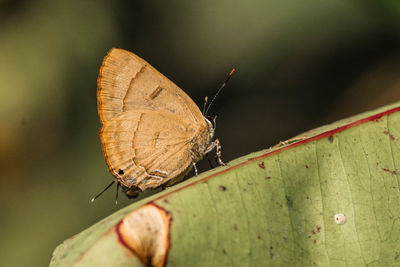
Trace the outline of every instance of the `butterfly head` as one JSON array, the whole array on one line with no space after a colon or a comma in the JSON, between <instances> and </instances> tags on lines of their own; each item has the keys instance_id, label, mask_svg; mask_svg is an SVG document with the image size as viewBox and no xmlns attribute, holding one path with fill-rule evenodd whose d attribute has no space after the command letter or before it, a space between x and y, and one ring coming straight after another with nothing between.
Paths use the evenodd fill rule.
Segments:
<instances>
[{"instance_id":1,"label":"butterfly head","mask_svg":"<svg viewBox=\"0 0 400 267\"><path fill-rule=\"evenodd\" d=\"M136 188L135 187L131 188L127 187L122 185L122 190L125 195L129 198L134 198L138 197L140 190L139 190Z\"/></svg>"}]
</instances>

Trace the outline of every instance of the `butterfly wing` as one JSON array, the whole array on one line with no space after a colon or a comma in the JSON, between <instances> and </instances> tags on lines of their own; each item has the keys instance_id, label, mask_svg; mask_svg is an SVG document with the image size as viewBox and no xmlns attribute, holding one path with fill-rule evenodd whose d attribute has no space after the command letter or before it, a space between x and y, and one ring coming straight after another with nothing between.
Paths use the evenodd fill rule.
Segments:
<instances>
[{"instance_id":1,"label":"butterfly wing","mask_svg":"<svg viewBox=\"0 0 400 267\"><path fill-rule=\"evenodd\" d=\"M199 135L199 131L206 131L206 128L200 129L189 120L175 114L143 109L122 112L111 120L105 122L100 134L104 152L107 163L111 171L124 186L131 188L137 188L143 189L156 187L187 172L191 166L192 159L190 153L192 137Z\"/></svg>"},{"instance_id":2,"label":"butterfly wing","mask_svg":"<svg viewBox=\"0 0 400 267\"><path fill-rule=\"evenodd\" d=\"M109 121L122 112L138 109L148 109L172 113L187 118L197 124L206 124L202 114L197 106L188 95L172 82L160 73L144 60L130 52L122 49L112 48L103 61L98 80L98 110L102 123Z\"/></svg>"}]
</instances>

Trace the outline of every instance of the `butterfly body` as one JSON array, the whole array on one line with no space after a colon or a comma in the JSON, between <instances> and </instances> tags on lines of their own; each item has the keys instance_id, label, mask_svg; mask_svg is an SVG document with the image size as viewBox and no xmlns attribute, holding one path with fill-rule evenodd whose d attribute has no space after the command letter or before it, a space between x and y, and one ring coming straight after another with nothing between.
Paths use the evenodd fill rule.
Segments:
<instances>
[{"instance_id":1,"label":"butterfly body","mask_svg":"<svg viewBox=\"0 0 400 267\"><path fill-rule=\"evenodd\" d=\"M109 169L128 196L134 196L138 192L151 188L155 188L165 184L170 185L181 180L204 155L216 147L220 156L218 138L213 142L214 128L212 123L204 117L199 109L186 93L160 73L144 60L125 50L113 48L103 60L98 80L98 110L102 126L100 134L104 155Z\"/></svg>"}]
</instances>

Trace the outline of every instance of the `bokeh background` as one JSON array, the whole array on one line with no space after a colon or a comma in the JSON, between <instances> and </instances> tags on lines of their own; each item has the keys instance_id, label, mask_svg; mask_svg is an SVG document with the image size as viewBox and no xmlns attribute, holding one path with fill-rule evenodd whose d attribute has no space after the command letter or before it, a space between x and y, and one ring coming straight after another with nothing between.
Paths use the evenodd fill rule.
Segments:
<instances>
[{"instance_id":1,"label":"bokeh background","mask_svg":"<svg viewBox=\"0 0 400 267\"><path fill-rule=\"evenodd\" d=\"M117 207L114 203L115 189L109 190L93 204L89 200L113 179L105 164L98 135L100 127L97 111L96 94L96 81L101 61L111 47L125 48L144 58L188 93L198 105L202 106L205 95L211 97L234 66L238 70L212 107L211 114L218 114L217 138L221 139L225 161L268 147L312 128L377 107L400 100L400 2L396 0L364 1L337 0L229 1L107 1L1 0L0 5L0 198L0 266L46 266L55 247L65 239L79 232L133 201L121 196Z\"/></svg>"}]
</instances>

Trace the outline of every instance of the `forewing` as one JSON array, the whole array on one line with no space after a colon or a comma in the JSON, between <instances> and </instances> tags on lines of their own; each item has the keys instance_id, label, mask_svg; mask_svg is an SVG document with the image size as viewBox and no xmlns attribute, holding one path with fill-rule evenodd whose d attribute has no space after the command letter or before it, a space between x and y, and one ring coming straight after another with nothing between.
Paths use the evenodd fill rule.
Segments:
<instances>
[{"instance_id":1,"label":"forewing","mask_svg":"<svg viewBox=\"0 0 400 267\"><path fill-rule=\"evenodd\" d=\"M130 52L122 49L112 48L103 61L100 71L98 81L98 110L102 123L112 120L122 112L143 108L175 114L188 119L197 124L205 124L204 119L198 107L186 93L142 59Z\"/></svg>"},{"instance_id":2,"label":"forewing","mask_svg":"<svg viewBox=\"0 0 400 267\"><path fill-rule=\"evenodd\" d=\"M120 114L110 121L104 123L101 133L101 139L106 160L111 172L116 176L121 183L128 187L138 187L143 190L150 187L155 187L160 185L181 174L190 167L192 161L190 153L191 146L190 141L199 129L193 125L190 121L174 114L148 110L132 110Z\"/></svg>"}]
</instances>

